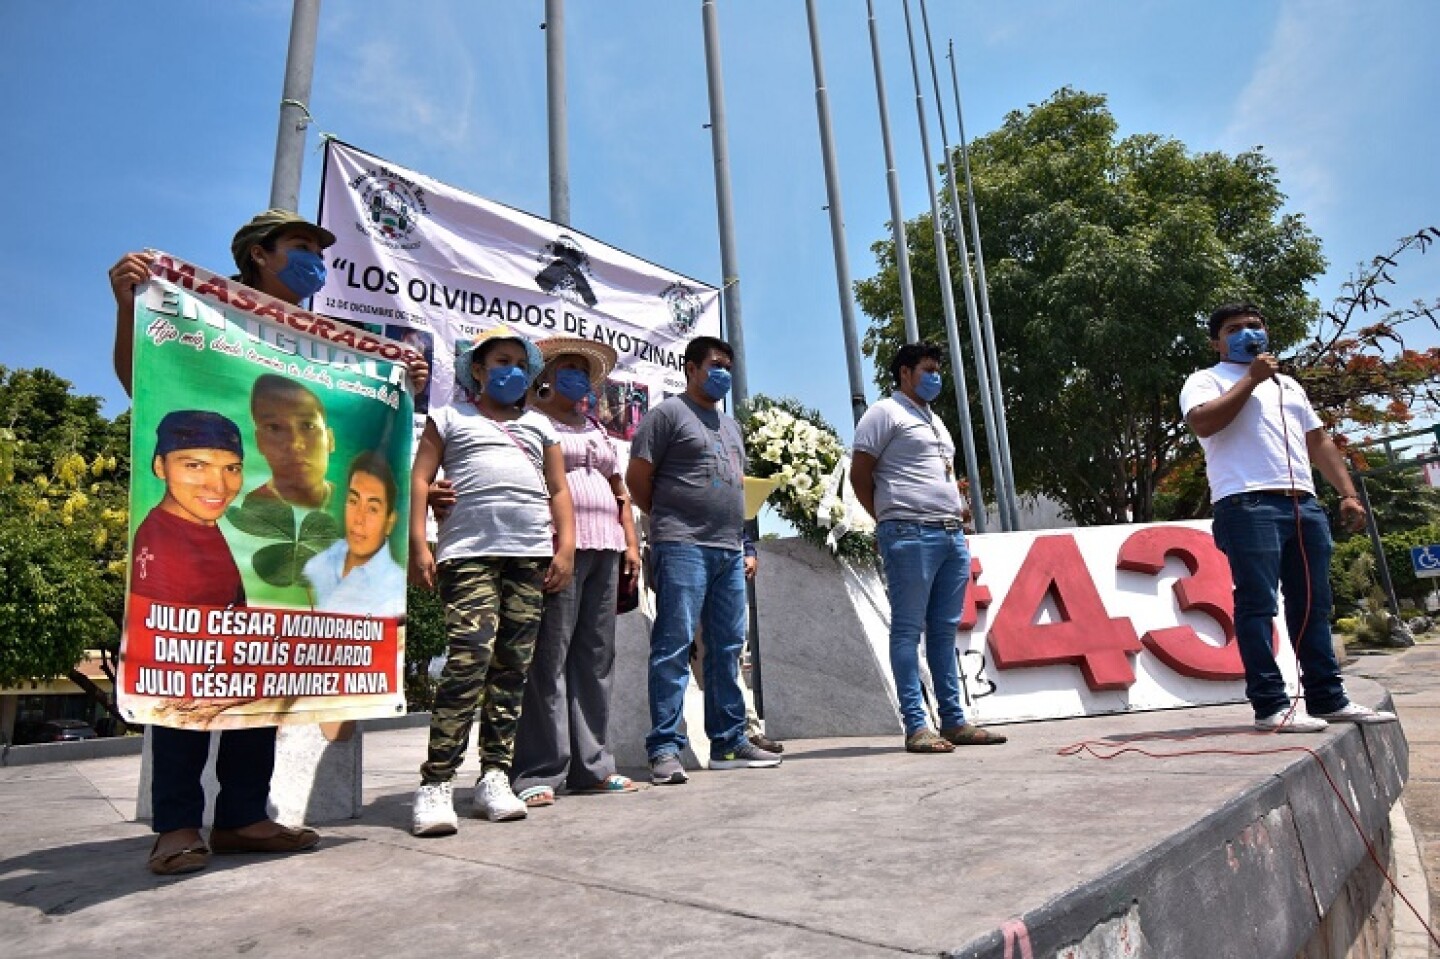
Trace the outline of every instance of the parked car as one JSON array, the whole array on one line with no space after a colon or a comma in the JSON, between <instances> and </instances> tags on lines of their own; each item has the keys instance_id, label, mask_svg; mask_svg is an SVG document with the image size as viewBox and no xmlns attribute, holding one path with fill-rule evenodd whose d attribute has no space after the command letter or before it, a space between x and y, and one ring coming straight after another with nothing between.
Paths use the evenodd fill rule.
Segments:
<instances>
[{"instance_id":1,"label":"parked car","mask_svg":"<svg viewBox=\"0 0 1440 959\"><path fill-rule=\"evenodd\" d=\"M26 723L16 727L15 744L29 744L80 741L96 738L97 734L91 726L83 721L70 719L58 719L35 723Z\"/></svg>"}]
</instances>

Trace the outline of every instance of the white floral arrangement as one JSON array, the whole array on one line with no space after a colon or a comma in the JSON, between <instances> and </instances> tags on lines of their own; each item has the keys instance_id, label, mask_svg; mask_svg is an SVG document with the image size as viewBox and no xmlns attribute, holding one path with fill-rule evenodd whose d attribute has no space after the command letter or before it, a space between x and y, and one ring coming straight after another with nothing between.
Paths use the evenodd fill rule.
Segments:
<instances>
[{"instance_id":1,"label":"white floral arrangement","mask_svg":"<svg viewBox=\"0 0 1440 959\"><path fill-rule=\"evenodd\" d=\"M852 500L846 504L848 456L836 432L819 414L788 398L777 400L758 394L740 411L739 420L744 431L750 475L776 480L779 484L768 502L808 540L852 559L873 559L873 539L863 528L867 518Z\"/></svg>"}]
</instances>

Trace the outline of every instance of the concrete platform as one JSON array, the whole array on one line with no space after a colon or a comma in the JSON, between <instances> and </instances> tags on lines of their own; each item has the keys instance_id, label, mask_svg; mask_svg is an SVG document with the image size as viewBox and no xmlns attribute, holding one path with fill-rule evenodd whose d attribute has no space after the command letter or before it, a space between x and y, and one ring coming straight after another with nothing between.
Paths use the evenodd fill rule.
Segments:
<instances>
[{"instance_id":1,"label":"concrete platform","mask_svg":"<svg viewBox=\"0 0 1440 959\"><path fill-rule=\"evenodd\" d=\"M1365 852L1316 763L1301 747L1314 747L1369 834L1385 848L1387 814L1408 775L1407 745L1398 727L1336 728L1320 736L1259 737L1248 732L1247 706L1216 707L1005 727L1011 743L934 756L905 754L898 737L791 741L778 769L695 773L688 785L619 796L568 797L516 824L464 819L458 836L420 841L407 833L425 730L401 729L366 735L364 817L351 824L326 827L319 851L288 857L218 857L203 874L160 880L143 869L150 834L133 816L139 757L0 768L0 950L6 957L227 955L337 957L436 955L533 956L898 956L1027 957L1072 956L1293 957L1304 948ZM1080 739L1166 751L1201 748L1212 753L1165 759L1128 755L1108 761L1059 754ZM1372 706L1389 700L1376 683L1351 678L1351 696ZM458 791L462 815L467 811L473 764ZM1288 750L1254 755L1221 755L1221 750ZM1201 735L1186 743L1156 738Z\"/></svg>"}]
</instances>

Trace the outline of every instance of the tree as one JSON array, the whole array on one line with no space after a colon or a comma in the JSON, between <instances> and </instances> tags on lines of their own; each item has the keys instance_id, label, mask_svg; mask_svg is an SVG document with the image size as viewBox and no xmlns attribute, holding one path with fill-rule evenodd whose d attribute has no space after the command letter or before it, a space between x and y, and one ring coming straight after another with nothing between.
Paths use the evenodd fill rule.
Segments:
<instances>
[{"instance_id":1,"label":"tree","mask_svg":"<svg viewBox=\"0 0 1440 959\"><path fill-rule=\"evenodd\" d=\"M1434 413L1440 405L1436 384L1440 374L1440 348L1410 349L1404 340L1409 327L1424 320L1432 330L1440 330L1440 296L1430 302L1419 298L1396 309L1387 298L1398 285L1395 276L1403 258L1423 255L1440 236L1440 229L1427 227L1400 239L1392 250L1358 267L1343 285L1331 308L1318 317L1311 336L1286 360L1291 373L1299 380L1327 425L1361 429L1410 422L1416 406Z\"/></svg>"},{"instance_id":2,"label":"tree","mask_svg":"<svg viewBox=\"0 0 1440 959\"><path fill-rule=\"evenodd\" d=\"M1054 498L1081 524L1152 520L1157 489L1194 441L1181 422L1177 394L1187 374L1214 361L1203 320L1220 301L1246 298L1265 310L1273 342L1282 347L1300 340L1319 307L1304 290L1324 266L1318 243L1300 215L1284 214L1276 170L1260 151L1191 154L1180 142L1150 133L1117 139L1118 125L1100 96L1063 88L1039 106L1008 114L1001 128L972 144L971 158L1017 488ZM873 320L864 343L881 371L876 380L888 388L887 365L903 338L892 242L874 245L881 272L857 285L858 301ZM939 290L928 214L906 223L922 337L943 342ZM958 416L948 390L937 407L954 429ZM978 447L984 450L983 426L976 417Z\"/></svg>"},{"instance_id":3,"label":"tree","mask_svg":"<svg viewBox=\"0 0 1440 959\"><path fill-rule=\"evenodd\" d=\"M128 528L129 416L110 421L101 416L98 397L73 395L70 383L43 369L9 371L0 366L0 552L0 684L67 676L115 716L114 700L75 668L87 649L102 649L103 666L113 681L113 663L124 607L125 554Z\"/></svg>"},{"instance_id":4,"label":"tree","mask_svg":"<svg viewBox=\"0 0 1440 959\"><path fill-rule=\"evenodd\" d=\"M1430 226L1401 239L1388 254L1378 255L1360 267L1343 283L1333 305L1314 319L1309 337L1281 359L1281 368L1301 383L1327 430L1331 431L1352 467L1365 472L1391 465L1383 452L1361 448L1391 428L1411 422L1417 409L1433 415L1440 406L1440 347L1418 350L1408 347L1405 337L1412 325L1423 321L1440 330L1440 299L1418 299L1394 309L1386 298L1398 284L1395 275L1404 257L1422 255L1440 236L1440 230ZM1372 511L1383 532L1405 531L1434 521L1434 494L1420 486L1414 472L1370 473ZM1165 520L1208 516L1208 494L1199 445L1191 444L1157 490L1156 516ZM1335 492L1322 484L1321 495L1333 512L1337 505ZM1358 432L1362 442L1353 442L1345 431Z\"/></svg>"},{"instance_id":5,"label":"tree","mask_svg":"<svg viewBox=\"0 0 1440 959\"><path fill-rule=\"evenodd\" d=\"M411 712L432 709L436 685L427 671L433 657L446 655L448 645L445 632L445 608L437 592L410 585L407 589L407 611L405 645L404 680L407 707Z\"/></svg>"}]
</instances>

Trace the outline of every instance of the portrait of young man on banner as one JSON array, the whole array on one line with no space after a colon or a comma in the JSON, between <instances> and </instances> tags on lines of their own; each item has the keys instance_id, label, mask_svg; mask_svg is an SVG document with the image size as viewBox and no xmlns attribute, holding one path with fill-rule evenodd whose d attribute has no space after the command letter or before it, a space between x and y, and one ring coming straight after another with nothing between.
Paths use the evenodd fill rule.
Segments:
<instances>
[{"instance_id":1,"label":"portrait of young man on banner","mask_svg":"<svg viewBox=\"0 0 1440 959\"><path fill-rule=\"evenodd\" d=\"M408 539L394 520L408 510L408 476L413 405L404 368L412 347L339 325L162 254L135 300L132 456L151 467L133 472L131 492L133 550L118 696L127 721L205 730L366 718L404 712L402 676Z\"/></svg>"}]
</instances>

